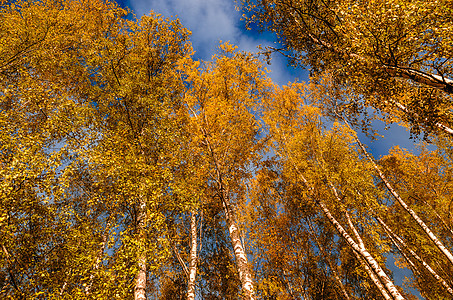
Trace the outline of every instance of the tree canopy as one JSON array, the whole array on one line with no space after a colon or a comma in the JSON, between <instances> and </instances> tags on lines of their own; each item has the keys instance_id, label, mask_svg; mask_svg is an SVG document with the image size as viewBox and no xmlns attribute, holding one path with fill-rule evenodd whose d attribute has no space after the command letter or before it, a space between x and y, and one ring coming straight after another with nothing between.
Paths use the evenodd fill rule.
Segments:
<instances>
[{"instance_id":1,"label":"tree canopy","mask_svg":"<svg viewBox=\"0 0 453 300\"><path fill-rule=\"evenodd\" d=\"M282 48L267 49L288 55L296 65L311 67L311 82L277 86L268 76L262 60L225 42L209 62L194 59L189 32L178 20L165 19L154 13L138 18L115 3L102 0L20 0L0 3L0 293L2 299L417 299L418 294L428 299L450 299L453 295L453 231L452 204L453 148L450 131L451 63L451 3L414 1L243 1L246 17L277 33L282 40ZM414 134L424 132L437 147L432 152L423 144L418 155L397 146L377 161L359 139L355 129L369 129L368 107L383 112L385 120L406 122ZM392 279L396 267L389 264L393 257L400 268L410 269L412 273L400 286Z\"/></svg>"},{"instance_id":2,"label":"tree canopy","mask_svg":"<svg viewBox=\"0 0 453 300\"><path fill-rule=\"evenodd\" d=\"M347 113L352 114L362 113L369 106L408 123L413 133L418 134L422 132L428 133L442 131L452 136L451 97L453 90L452 53L453 53L451 32L453 27L452 10L453 4L450 0L434 1L402 1L398 0L374 1L363 1L349 0L341 1L319 0L296 1L284 0L243 0L246 10L246 16L250 24L258 23L264 29L269 29L276 33L282 43L282 47L268 50L279 51L292 58L293 64L301 66L310 66L310 71L315 78L326 73L332 76L335 89L346 89L350 91L346 99L338 99Z\"/></svg>"}]
</instances>

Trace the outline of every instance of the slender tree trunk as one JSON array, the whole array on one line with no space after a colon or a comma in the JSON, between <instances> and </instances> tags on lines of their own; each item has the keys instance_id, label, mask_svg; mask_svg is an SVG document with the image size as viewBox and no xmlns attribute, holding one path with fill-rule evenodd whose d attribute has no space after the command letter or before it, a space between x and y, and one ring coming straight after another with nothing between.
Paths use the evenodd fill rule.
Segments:
<instances>
[{"instance_id":1,"label":"slender tree trunk","mask_svg":"<svg viewBox=\"0 0 453 300\"><path fill-rule=\"evenodd\" d=\"M453 236L453 231L451 227L447 223L444 219L445 218L441 217L433 207L432 205L428 203L425 199L422 199L423 203L430 207L430 208L432 211L441 222L446 230L448 230L451 235ZM450 208L447 210L450 211Z\"/></svg>"},{"instance_id":2,"label":"slender tree trunk","mask_svg":"<svg viewBox=\"0 0 453 300\"><path fill-rule=\"evenodd\" d=\"M392 297L388 294L388 290L382 285L382 283L376 275L370 268L367 263L363 261L364 260L360 258L358 253L354 251L355 255L357 256L369 275L373 282L377 287L385 299L392 299ZM358 232L352 221L348 212L345 213L348 223L348 224L352 231L358 242L360 247L364 248L365 247L363 241Z\"/></svg>"},{"instance_id":3,"label":"slender tree trunk","mask_svg":"<svg viewBox=\"0 0 453 300\"><path fill-rule=\"evenodd\" d=\"M450 262L453 266L453 256L450 252L436 236L424 222L403 200L392 186L377 164L374 160L369 154L364 146L357 137L356 139L357 143L367 158L373 165L382 181L383 181L387 189L394 197L400 204L403 208L417 223L428 236L431 240Z\"/></svg>"},{"instance_id":4,"label":"slender tree trunk","mask_svg":"<svg viewBox=\"0 0 453 300\"><path fill-rule=\"evenodd\" d=\"M407 107L400 103L395 101L390 101L393 103L402 111L407 114L412 116L416 118L420 118L418 114L414 112L411 112ZM436 128L437 127L441 130L450 135L453 135L453 129L441 123L437 122L435 124ZM424 118L423 121L426 122L428 121L427 118Z\"/></svg>"},{"instance_id":5,"label":"slender tree trunk","mask_svg":"<svg viewBox=\"0 0 453 300\"><path fill-rule=\"evenodd\" d=\"M235 256L239 274L240 279L242 284L242 288L247 300L254 300L255 296L253 283L252 276L248 264L248 260L241 241L239 232L233 210L232 210L228 192L223 191L223 205L230 236Z\"/></svg>"},{"instance_id":6,"label":"slender tree trunk","mask_svg":"<svg viewBox=\"0 0 453 300\"><path fill-rule=\"evenodd\" d=\"M95 274L94 273L99 267L100 263L101 263L104 252L108 239L108 235L110 227L110 221L108 221L106 227L102 236L102 244L98 252L96 259L96 261L93 267L90 275L89 282L85 288L85 295L89 295L90 292L92 287Z\"/></svg>"},{"instance_id":7,"label":"slender tree trunk","mask_svg":"<svg viewBox=\"0 0 453 300\"><path fill-rule=\"evenodd\" d=\"M407 67L401 66L395 66L383 64L380 66L392 77L409 79L415 82L426 85L433 88L439 89L449 94L453 94L453 80L446 78L442 76L428 73ZM346 56L350 57L352 59L356 59L362 62L366 62L368 60L362 56L355 53L351 53L347 52L342 49L336 48L331 44L307 32L307 36L315 43L323 47L328 49L333 52ZM294 21L303 29L301 25L294 14L293 15Z\"/></svg>"},{"instance_id":8,"label":"slender tree trunk","mask_svg":"<svg viewBox=\"0 0 453 300\"><path fill-rule=\"evenodd\" d=\"M410 79L414 82L426 85L433 88L439 89L449 94L453 94L453 80L452 80L441 75L432 74L428 73L408 67L382 64L379 66L384 69L390 77ZM307 31L306 34L314 43L328 49L333 52L346 56L352 59L356 59L362 62L367 62L366 58L355 53L347 52L313 35ZM294 20L301 29L305 31L304 28L297 19L295 13L299 14L302 20L303 17L297 9L293 15Z\"/></svg>"},{"instance_id":9,"label":"slender tree trunk","mask_svg":"<svg viewBox=\"0 0 453 300\"><path fill-rule=\"evenodd\" d=\"M321 207L324 213L331 223L348 243L358 254L365 259L371 269L375 272L379 279L385 287L386 290L392 295L394 299L399 300L403 300L405 299L399 292L393 283L384 271L377 262L368 251L364 248L359 246L352 238L342 226L333 216L330 211L327 207L324 202L318 199L316 200Z\"/></svg>"},{"instance_id":10,"label":"slender tree trunk","mask_svg":"<svg viewBox=\"0 0 453 300\"><path fill-rule=\"evenodd\" d=\"M372 270L384 287L384 289L378 285L376 285L384 296L387 291L393 298L393 300L406 300L401 294L385 272L379 265L369 252L367 251L362 242L359 246L332 214L324 202L315 195L315 191L303 174L294 163L293 166L305 185L311 193L311 197L321 208L324 214L337 231L345 240L355 252L361 256ZM330 186L340 204L342 201L339 197L333 185L329 182ZM286 140L283 134L283 138Z\"/></svg>"},{"instance_id":11,"label":"slender tree trunk","mask_svg":"<svg viewBox=\"0 0 453 300\"><path fill-rule=\"evenodd\" d=\"M191 247L190 252L189 275L188 286L187 299L190 300L195 300L195 287L197 267L197 231L196 216L194 211L192 211L191 214L190 231L191 229Z\"/></svg>"},{"instance_id":12,"label":"slender tree trunk","mask_svg":"<svg viewBox=\"0 0 453 300\"><path fill-rule=\"evenodd\" d=\"M393 300L393 297L390 296L387 290L373 271L360 255L360 254L353 250L353 252L357 259L365 269L365 270L370 278L378 289L381 294L384 298L386 300Z\"/></svg>"},{"instance_id":13,"label":"slender tree trunk","mask_svg":"<svg viewBox=\"0 0 453 300\"><path fill-rule=\"evenodd\" d=\"M418 262L422 264L425 269L439 282L442 284L449 294L453 295L453 288L440 276L433 270L431 266L427 263L419 256L414 251L410 249L404 241L395 233L391 230L388 226L380 217L375 217L381 225L391 238L393 242L404 256L403 249L402 250L399 245L400 245L414 257Z\"/></svg>"},{"instance_id":14,"label":"slender tree trunk","mask_svg":"<svg viewBox=\"0 0 453 300\"><path fill-rule=\"evenodd\" d=\"M363 254L354 248L356 252L364 257L369 265L372 269L371 273L367 271L375 284L385 299L387 292L391 294L395 299L399 299L398 296L402 297L396 288L388 277L369 253L365 254L365 252ZM357 240L359 248L363 250L367 252L363 241L361 237L353 223L348 212L345 210L345 214L348 224ZM334 185L329 181L329 185L337 201L341 202L341 200L336 189ZM362 254L368 255L372 260L368 259ZM378 268L374 267L373 264L374 262ZM382 283L385 288L382 290ZM375 278L374 274L375 274L379 277ZM340 227L341 225L337 222Z\"/></svg>"},{"instance_id":15,"label":"slender tree trunk","mask_svg":"<svg viewBox=\"0 0 453 300\"><path fill-rule=\"evenodd\" d=\"M433 88L439 89L449 94L453 94L453 81L447 78L441 77L443 76L432 74L427 73L414 69L405 67L397 66L392 66L384 65L385 70L393 77L399 77L412 80L418 83L424 84Z\"/></svg>"},{"instance_id":16,"label":"slender tree trunk","mask_svg":"<svg viewBox=\"0 0 453 300\"><path fill-rule=\"evenodd\" d=\"M355 251L367 262L369 266L378 277L387 291L390 293L395 300L403 300L405 299L399 292L396 287L385 272L379 265L372 255L367 251L362 242L358 244L354 240L347 232L331 213L325 203L317 197L313 196L314 201L319 205L330 222L337 230L339 233L353 249ZM300 176L307 187L313 192L314 190L306 179L300 171L296 168ZM333 189L335 195L338 201L341 201L337 194L335 189Z\"/></svg>"},{"instance_id":17,"label":"slender tree trunk","mask_svg":"<svg viewBox=\"0 0 453 300\"><path fill-rule=\"evenodd\" d=\"M177 256L178 261L183 269L185 275L188 280L189 278L189 271L187 267L178 250L175 243L174 245L173 243L173 248L176 258Z\"/></svg>"},{"instance_id":18,"label":"slender tree trunk","mask_svg":"<svg viewBox=\"0 0 453 300\"><path fill-rule=\"evenodd\" d=\"M146 261L146 251L145 247L146 241L144 241L145 237L146 221L146 199L140 199L138 217L138 235L139 239L138 243L139 243L138 265L139 269L136 278L136 282L134 292L134 300L146 300Z\"/></svg>"},{"instance_id":19,"label":"slender tree trunk","mask_svg":"<svg viewBox=\"0 0 453 300\"><path fill-rule=\"evenodd\" d=\"M448 94L453 94L453 80L446 78L442 76L428 73L407 67L382 64L381 67L392 77L409 79L415 82L419 83L438 89L442 90ZM316 44L323 47L328 49L333 52L358 60L362 62L366 62L368 60L362 56L355 53L351 53L335 47L331 44L321 39L314 36L307 31L307 36ZM301 16L299 11L294 11L293 16L294 20L299 27L304 30L304 29L296 18L295 13L299 14L303 20L303 16Z\"/></svg>"},{"instance_id":20,"label":"slender tree trunk","mask_svg":"<svg viewBox=\"0 0 453 300\"><path fill-rule=\"evenodd\" d=\"M247 300L256 300L255 296L252 276L248 264L248 260L241 240L239 231L233 210L231 206L229 193L224 186L218 160L208 138L207 137L208 135L205 130L201 128L207 148L208 148L210 155L215 166L216 174L215 179L218 185L218 192L220 193L230 237L234 251L235 257L243 292Z\"/></svg>"},{"instance_id":21,"label":"slender tree trunk","mask_svg":"<svg viewBox=\"0 0 453 300\"><path fill-rule=\"evenodd\" d=\"M285 270L283 270L283 274L284 276L282 281L292 298L292 299L296 299L296 297L294 295L293 288L290 281L286 278L288 275Z\"/></svg>"}]
</instances>

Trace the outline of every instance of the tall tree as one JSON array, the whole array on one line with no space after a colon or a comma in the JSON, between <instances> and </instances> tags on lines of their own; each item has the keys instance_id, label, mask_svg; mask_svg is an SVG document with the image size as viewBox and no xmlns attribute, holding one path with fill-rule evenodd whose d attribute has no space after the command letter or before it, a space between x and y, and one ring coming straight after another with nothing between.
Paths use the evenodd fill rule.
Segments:
<instances>
[{"instance_id":1,"label":"tall tree","mask_svg":"<svg viewBox=\"0 0 453 300\"><path fill-rule=\"evenodd\" d=\"M211 188L211 196L222 205L226 223L229 233L239 275L242 285L242 291L247 299L255 299L253 276L251 272L241 235L237 218L237 202L244 201L244 193L243 182L251 176L249 169L251 164L259 158L260 147L258 122L255 116L257 112L257 102L267 95L268 80L258 62L248 54L236 52L234 47L228 44L223 44L220 55L213 56L213 63L205 63L201 70L195 70L187 75L190 88L185 97L189 113L193 121L194 145L202 155L206 176L206 182Z\"/></svg>"},{"instance_id":2,"label":"tall tree","mask_svg":"<svg viewBox=\"0 0 453 300\"><path fill-rule=\"evenodd\" d=\"M103 59L107 62L106 67L96 71L96 85L102 87L103 96L96 102L97 124L100 134L95 146L85 153L86 159L94 165L104 179L112 182L120 192L115 196L117 208L126 216L121 225L127 239L119 241L128 260L133 259L136 265L130 271L136 270L134 293L134 299L146 299L147 277L158 267L167 252L168 242L163 237L166 231L165 224L165 211L174 209L178 205L169 201L183 200L183 197L171 197L174 190L172 168L177 165L179 156L174 153L183 139L178 111L182 105L181 91L183 84L176 69L177 62L190 52L190 46L187 42L187 32L177 21L167 22L154 14L135 21L129 21L113 40L111 36L105 42L99 62L93 62L93 68L102 64Z\"/></svg>"},{"instance_id":3,"label":"tall tree","mask_svg":"<svg viewBox=\"0 0 453 300\"><path fill-rule=\"evenodd\" d=\"M381 163L389 180L407 201L409 206L422 218L426 225L431 229L438 239L442 241L447 250L452 249L451 228L448 211L450 203L447 197L451 192L450 180L451 172L451 162L449 157L444 156L441 145L438 150L432 151L422 150L418 156L396 147L390 151L389 155L382 158ZM387 231L395 230L388 235L397 241L401 248L402 257L405 253L414 263L415 272L414 283L424 295L432 295L437 294L439 298L448 296L447 292L451 294L452 290L451 263L436 246L413 218L408 217L403 207L397 201L389 203L389 215L387 213L388 227ZM410 266L410 261L405 263Z\"/></svg>"},{"instance_id":4,"label":"tall tree","mask_svg":"<svg viewBox=\"0 0 453 300\"><path fill-rule=\"evenodd\" d=\"M103 14L109 12L112 20L125 16L125 11L110 3L95 1L88 2L70 1L16 1L1 6L0 80L1 160L2 169L1 210L6 218L2 224L2 271L6 276L2 282L1 292L3 297L37 297L43 294L53 297L64 297L72 283L71 289L82 289L83 281L71 282L72 275L79 276L92 267L87 258L97 251L99 232L96 220L78 209L86 205L69 201L67 186L68 164L77 159L76 149L85 145L83 138L79 138L88 119L84 119L90 111L85 98L74 93L89 85L89 74L79 60L84 50L91 49L97 45L95 37L108 28L109 22L102 23ZM84 187L89 179L78 182ZM93 228L90 236L88 228ZM80 249L85 249L85 257Z\"/></svg>"},{"instance_id":5,"label":"tall tree","mask_svg":"<svg viewBox=\"0 0 453 300\"><path fill-rule=\"evenodd\" d=\"M70 294L94 298L120 296L128 297L135 289L135 299L146 298L147 277L159 267L166 253L164 212L179 205L165 200L174 189L170 168L178 164L177 156L172 155L180 142L181 124L178 113L183 85L175 66L177 61L192 52L187 40L188 32L176 21L166 21L155 15L129 20L125 18L126 12L112 3L103 1L17 1L1 7L2 26L0 54L2 147L2 206L5 236L2 242L3 273L2 292L5 296L43 294L63 298ZM131 289L130 277L135 278L135 287ZM31 234L42 238L26 239ZM23 254L12 253L12 248ZM181 202L185 198L173 198Z\"/></svg>"}]
</instances>

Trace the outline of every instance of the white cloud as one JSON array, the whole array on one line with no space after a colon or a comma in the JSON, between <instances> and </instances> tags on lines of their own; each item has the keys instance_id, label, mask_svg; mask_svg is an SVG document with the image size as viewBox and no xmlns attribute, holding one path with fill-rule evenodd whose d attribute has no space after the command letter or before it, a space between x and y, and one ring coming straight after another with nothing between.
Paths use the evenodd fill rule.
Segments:
<instances>
[{"instance_id":1,"label":"white cloud","mask_svg":"<svg viewBox=\"0 0 453 300\"><path fill-rule=\"evenodd\" d=\"M245 33L245 29L240 21L241 13L235 10L235 6L234 1L214 0L132 0L131 3L132 8L138 17L149 13L151 10L164 16L173 18L178 17L184 26L192 32L191 41L196 52L196 58L200 58L204 60L210 60L212 55L216 53L220 39L224 42L229 41L243 51L254 52L258 51L258 45L268 46L274 43L268 39L250 35ZM270 70L269 76L277 83L282 85L294 80L299 77L299 81L308 79L304 70L298 70L292 73L287 67L287 60L282 56L277 54L273 55L272 64L266 67Z\"/></svg>"},{"instance_id":2,"label":"white cloud","mask_svg":"<svg viewBox=\"0 0 453 300\"><path fill-rule=\"evenodd\" d=\"M218 45L219 40L235 42L241 34L238 25L240 14L235 10L233 1L213 0L136 0L131 2L132 8L138 16L146 15L152 10L163 15L165 17L178 17L184 26L193 32L191 39L198 56L204 59L209 59Z\"/></svg>"}]
</instances>

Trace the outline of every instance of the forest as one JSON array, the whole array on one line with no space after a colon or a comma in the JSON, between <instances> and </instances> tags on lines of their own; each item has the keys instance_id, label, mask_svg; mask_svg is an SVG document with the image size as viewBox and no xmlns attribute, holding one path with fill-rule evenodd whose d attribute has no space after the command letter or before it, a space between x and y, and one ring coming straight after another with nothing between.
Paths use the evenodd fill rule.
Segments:
<instances>
[{"instance_id":1,"label":"forest","mask_svg":"<svg viewBox=\"0 0 453 300\"><path fill-rule=\"evenodd\" d=\"M246 26L274 33L280 42L276 47L263 47L259 53L249 53L226 41L209 61L195 59L189 31L178 19L168 19L154 12L139 18L111 0L0 0L0 299L191 299L280 299L284 300L359 299L453 299L453 0L393 0L236 0ZM359 132L377 140L387 133L374 127L376 120L405 127L418 145L416 151L395 146L383 157L375 157L359 137ZM310 80L280 86L270 79L266 66L277 55L286 57L292 66L309 69ZM398 268L411 271L401 284L393 280Z\"/></svg>"}]
</instances>

